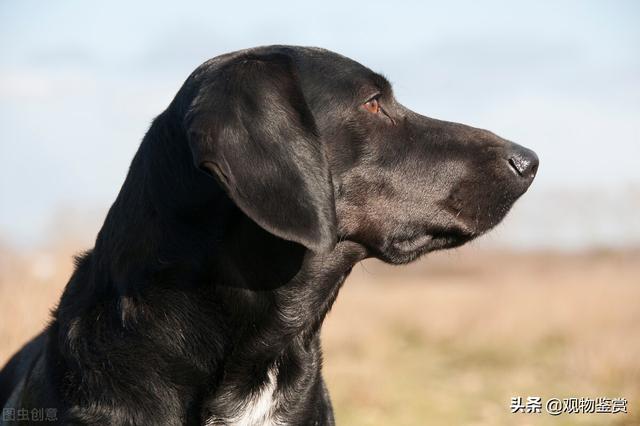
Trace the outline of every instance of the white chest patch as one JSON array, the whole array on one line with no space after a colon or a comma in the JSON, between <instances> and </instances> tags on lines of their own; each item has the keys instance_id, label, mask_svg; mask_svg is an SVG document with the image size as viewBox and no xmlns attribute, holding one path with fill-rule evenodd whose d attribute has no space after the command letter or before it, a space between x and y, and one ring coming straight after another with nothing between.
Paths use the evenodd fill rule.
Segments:
<instances>
[{"instance_id":1,"label":"white chest patch","mask_svg":"<svg viewBox=\"0 0 640 426\"><path fill-rule=\"evenodd\" d=\"M242 402L239 407L238 411L232 416L222 419L213 418L208 420L206 424L211 425L257 426L274 426L280 424L275 417L275 411L277 403L275 393L277 382L277 370L273 368L267 372L268 382L256 393Z\"/></svg>"}]
</instances>

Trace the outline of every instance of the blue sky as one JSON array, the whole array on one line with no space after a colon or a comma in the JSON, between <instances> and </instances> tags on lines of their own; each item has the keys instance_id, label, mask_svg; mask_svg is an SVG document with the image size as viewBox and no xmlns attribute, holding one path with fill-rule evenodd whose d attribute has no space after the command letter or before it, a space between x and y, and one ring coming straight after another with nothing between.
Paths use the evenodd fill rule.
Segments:
<instances>
[{"instance_id":1,"label":"blue sky","mask_svg":"<svg viewBox=\"0 0 640 426\"><path fill-rule=\"evenodd\" d=\"M634 1L447 2L262 2L219 5L215 2L39 2L22 0L0 2L0 212L0 239L21 244L37 243L49 229L57 212L69 210L103 213L117 194L131 159L152 118L164 109L189 73L202 61L225 52L252 46L278 43L321 46L345 54L386 75L393 82L397 98L413 109L430 116L486 128L536 150L541 158L540 174L531 190L512 212L506 230L495 238L537 245L543 239L553 245L608 244L621 240L640 245L640 225L633 210L640 207L640 5Z\"/></svg>"}]
</instances>

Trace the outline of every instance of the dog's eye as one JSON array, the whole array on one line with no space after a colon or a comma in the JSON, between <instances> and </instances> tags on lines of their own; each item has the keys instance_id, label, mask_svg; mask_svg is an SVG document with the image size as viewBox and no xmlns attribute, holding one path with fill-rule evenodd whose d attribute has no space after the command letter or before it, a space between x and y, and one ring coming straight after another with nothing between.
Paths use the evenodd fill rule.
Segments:
<instances>
[{"instance_id":1,"label":"dog's eye","mask_svg":"<svg viewBox=\"0 0 640 426\"><path fill-rule=\"evenodd\" d=\"M364 106L365 109L370 112L376 114L380 112L380 107L379 102L377 98L373 98L365 103Z\"/></svg>"}]
</instances>

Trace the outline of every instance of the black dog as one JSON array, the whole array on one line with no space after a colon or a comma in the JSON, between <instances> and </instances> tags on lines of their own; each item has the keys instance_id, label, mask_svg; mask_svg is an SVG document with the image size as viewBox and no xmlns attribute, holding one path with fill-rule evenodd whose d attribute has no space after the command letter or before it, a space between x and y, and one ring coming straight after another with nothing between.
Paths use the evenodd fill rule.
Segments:
<instances>
[{"instance_id":1,"label":"black dog","mask_svg":"<svg viewBox=\"0 0 640 426\"><path fill-rule=\"evenodd\" d=\"M484 130L420 116L396 102L386 79L348 58L318 48L271 46L227 54L204 63L187 80L169 107L154 120L132 163L129 174L98 235L94 249L80 257L49 327L11 359L0 375L0 405L17 409L55 407L61 423L101 425L258 424L334 424L331 404L321 373L320 327L343 282L356 262L372 256L394 264L407 263L430 251L459 246L495 226L532 182L539 163L534 153Z\"/></svg>"}]
</instances>

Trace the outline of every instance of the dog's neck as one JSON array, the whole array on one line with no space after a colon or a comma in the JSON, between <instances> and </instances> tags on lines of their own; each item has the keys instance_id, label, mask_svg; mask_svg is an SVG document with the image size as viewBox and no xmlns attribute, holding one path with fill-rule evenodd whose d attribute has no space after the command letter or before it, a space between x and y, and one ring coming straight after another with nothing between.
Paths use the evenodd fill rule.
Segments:
<instances>
[{"instance_id":1,"label":"dog's neck","mask_svg":"<svg viewBox=\"0 0 640 426\"><path fill-rule=\"evenodd\" d=\"M161 116L153 124L132 164L128 177L99 234L94 251L82 258L62 298L56 315L58 326L67 340L60 346L66 358L85 365L80 371L100 370L95 383L88 377L78 378L87 386L101 386L98 379L107 375L99 348L89 353L80 349L91 343L74 341L77 327L91 327L95 335L101 335L107 348L117 346L124 352L144 349L157 355L157 363L135 366L154 377L160 375L167 388L182 389L182 404L198 407L204 413L233 412L232 402L252 393L284 358L296 359L302 369L298 373L302 379L307 368L319 369L319 329L351 267L366 256L364 249L355 243L341 241L331 253L317 254L297 244L280 239L263 230L238 210L211 178L192 168L185 140L180 140L180 129L169 128ZM130 358L109 358L113 370L132 367ZM141 392L132 388L122 389L123 396ZM178 176L166 177L168 170L178 170ZM104 335L110 330L119 330L116 335ZM154 175L152 170L163 170L162 174Z\"/></svg>"}]
</instances>

